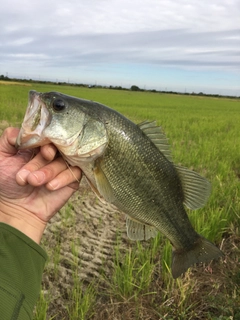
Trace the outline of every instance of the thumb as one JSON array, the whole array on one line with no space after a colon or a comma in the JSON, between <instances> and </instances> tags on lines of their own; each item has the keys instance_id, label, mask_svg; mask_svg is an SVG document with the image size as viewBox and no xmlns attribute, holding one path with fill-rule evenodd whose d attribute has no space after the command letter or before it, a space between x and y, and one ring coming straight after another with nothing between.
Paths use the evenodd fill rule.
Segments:
<instances>
[{"instance_id":1,"label":"thumb","mask_svg":"<svg viewBox=\"0 0 240 320\"><path fill-rule=\"evenodd\" d=\"M0 138L0 152L3 153L10 155L13 155L17 153L17 149L15 147L16 139L18 135L19 131L19 129L17 128L10 127L6 129L5 129L1 137Z\"/></svg>"}]
</instances>

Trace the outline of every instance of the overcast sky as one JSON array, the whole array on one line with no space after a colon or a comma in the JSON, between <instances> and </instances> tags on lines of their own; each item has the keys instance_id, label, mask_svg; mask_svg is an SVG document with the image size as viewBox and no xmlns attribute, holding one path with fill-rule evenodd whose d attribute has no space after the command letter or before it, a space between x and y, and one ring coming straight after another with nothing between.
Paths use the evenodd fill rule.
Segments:
<instances>
[{"instance_id":1,"label":"overcast sky","mask_svg":"<svg viewBox=\"0 0 240 320\"><path fill-rule=\"evenodd\" d=\"M0 35L0 74L7 75L11 77L23 77L35 79L109 85L119 85L125 87L137 85L143 88L150 89L240 95L240 0L162 0L37 0L9 0L1 2Z\"/></svg>"}]
</instances>

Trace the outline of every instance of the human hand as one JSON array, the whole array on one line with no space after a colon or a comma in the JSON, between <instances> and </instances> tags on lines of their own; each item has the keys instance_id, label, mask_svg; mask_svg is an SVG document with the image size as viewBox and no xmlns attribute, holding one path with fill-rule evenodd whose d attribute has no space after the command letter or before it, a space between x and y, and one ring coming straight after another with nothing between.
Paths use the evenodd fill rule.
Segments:
<instances>
[{"instance_id":1,"label":"human hand","mask_svg":"<svg viewBox=\"0 0 240 320\"><path fill-rule=\"evenodd\" d=\"M19 129L13 128L7 128L0 138L0 221L7 223L18 229L27 235L39 244L43 232L47 223L51 218L67 201L74 192L78 189L81 172L79 168L73 167L68 168L64 160L60 157L55 158L57 151L53 145L47 145L35 150L35 157L32 150L24 150L19 151L15 148L15 144Z\"/></svg>"}]
</instances>

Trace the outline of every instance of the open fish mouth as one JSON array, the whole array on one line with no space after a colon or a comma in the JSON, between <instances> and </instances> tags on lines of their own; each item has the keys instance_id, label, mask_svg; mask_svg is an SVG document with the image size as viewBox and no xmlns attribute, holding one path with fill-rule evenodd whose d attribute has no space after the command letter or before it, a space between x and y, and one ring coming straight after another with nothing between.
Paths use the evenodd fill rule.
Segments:
<instances>
[{"instance_id":1,"label":"open fish mouth","mask_svg":"<svg viewBox=\"0 0 240 320\"><path fill-rule=\"evenodd\" d=\"M16 149L24 149L33 148L45 145L52 142L64 156L71 156L71 160L75 162L75 156L78 161L79 156L84 161L94 160L102 154L107 146L108 140L105 127L103 123L86 115L78 109L76 110L81 112L80 120L71 126L76 117L75 113L69 117L68 103L64 101L62 97L58 99L58 93L49 94L47 93L41 93L34 91L30 91L29 94L28 104L19 134L17 138L16 145Z\"/></svg>"},{"instance_id":2,"label":"open fish mouth","mask_svg":"<svg viewBox=\"0 0 240 320\"><path fill-rule=\"evenodd\" d=\"M25 149L29 147L34 147L42 145L49 143L49 139L43 136L43 132L44 130L50 122L51 116L45 104L42 102L40 94L35 91L29 91L29 100L27 108L20 132L17 138L16 145L17 149Z\"/></svg>"}]
</instances>

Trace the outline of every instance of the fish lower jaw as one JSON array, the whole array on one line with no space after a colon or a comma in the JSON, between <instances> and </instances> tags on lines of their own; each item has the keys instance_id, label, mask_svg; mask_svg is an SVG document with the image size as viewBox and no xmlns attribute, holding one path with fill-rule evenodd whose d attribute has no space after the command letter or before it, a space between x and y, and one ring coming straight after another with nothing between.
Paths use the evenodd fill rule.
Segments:
<instances>
[{"instance_id":1,"label":"fish lower jaw","mask_svg":"<svg viewBox=\"0 0 240 320\"><path fill-rule=\"evenodd\" d=\"M35 134L25 137L25 135L21 135L20 132L17 138L16 143L15 145L17 149L30 149L48 144L49 143L50 143L49 139L45 138L40 138L40 136L36 134Z\"/></svg>"},{"instance_id":2,"label":"fish lower jaw","mask_svg":"<svg viewBox=\"0 0 240 320\"><path fill-rule=\"evenodd\" d=\"M79 156L80 155L67 155L60 150L59 151L63 157L69 164L73 166L78 166L81 170L85 163L86 164L93 164L95 159L97 158L96 155L92 155L88 154Z\"/></svg>"}]
</instances>

